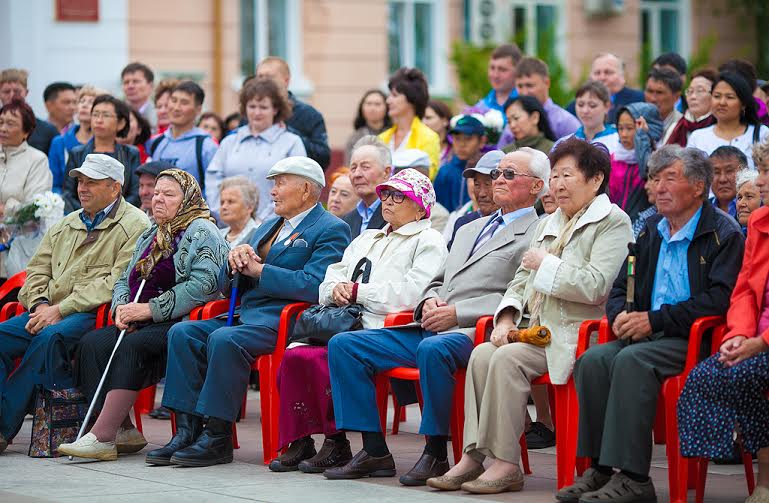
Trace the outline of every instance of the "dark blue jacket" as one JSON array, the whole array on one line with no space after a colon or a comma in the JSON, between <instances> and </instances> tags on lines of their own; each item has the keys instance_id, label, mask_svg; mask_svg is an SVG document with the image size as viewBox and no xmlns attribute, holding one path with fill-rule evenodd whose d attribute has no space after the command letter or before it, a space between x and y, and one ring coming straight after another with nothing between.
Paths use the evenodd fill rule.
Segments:
<instances>
[{"instance_id":1,"label":"dark blue jacket","mask_svg":"<svg viewBox=\"0 0 769 503\"><path fill-rule=\"evenodd\" d=\"M48 155L51 143L55 137L59 136L60 133L58 129L46 120L36 117L36 123L35 127L27 140L28 144L33 147Z\"/></svg>"},{"instance_id":2,"label":"dark blue jacket","mask_svg":"<svg viewBox=\"0 0 769 503\"><path fill-rule=\"evenodd\" d=\"M461 160L454 154L450 161L441 167L433 183L437 202L444 206L450 212L454 211L465 203L470 200L467 189L467 185L462 174L466 165L466 161Z\"/></svg>"}]
</instances>

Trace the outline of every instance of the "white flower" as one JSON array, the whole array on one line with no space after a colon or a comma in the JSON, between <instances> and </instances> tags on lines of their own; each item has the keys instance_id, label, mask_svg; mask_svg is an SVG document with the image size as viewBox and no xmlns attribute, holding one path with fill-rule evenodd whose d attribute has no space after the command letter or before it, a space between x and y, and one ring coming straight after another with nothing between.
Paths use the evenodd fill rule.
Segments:
<instances>
[{"instance_id":1,"label":"white flower","mask_svg":"<svg viewBox=\"0 0 769 503\"><path fill-rule=\"evenodd\" d=\"M501 132L504 126L504 119L501 112L495 109L491 109L484 114L484 120L483 122L486 128L493 129L494 131Z\"/></svg>"},{"instance_id":2,"label":"white flower","mask_svg":"<svg viewBox=\"0 0 769 503\"><path fill-rule=\"evenodd\" d=\"M47 218L55 216L57 217L63 214L64 206L64 202L61 196L50 191L48 191L42 194L38 194L32 199L37 208L34 215L38 218Z\"/></svg>"}]
</instances>

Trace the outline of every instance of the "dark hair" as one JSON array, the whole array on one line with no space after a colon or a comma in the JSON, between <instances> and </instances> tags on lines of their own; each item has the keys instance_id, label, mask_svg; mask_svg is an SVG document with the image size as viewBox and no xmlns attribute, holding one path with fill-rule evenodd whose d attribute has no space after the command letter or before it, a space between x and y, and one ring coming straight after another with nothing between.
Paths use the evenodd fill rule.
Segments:
<instances>
[{"instance_id":1,"label":"dark hair","mask_svg":"<svg viewBox=\"0 0 769 503\"><path fill-rule=\"evenodd\" d=\"M43 97L45 102L53 101L57 98L59 93L63 91L76 91L76 89L71 83L67 82L53 82L44 88Z\"/></svg>"},{"instance_id":2,"label":"dark hair","mask_svg":"<svg viewBox=\"0 0 769 503\"><path fill-rule=\"evenodd\" d=\"M177 92L183 92L192 96L194 100L196 106L202 106L205 99L205 93L203 89L196 83L190 80L186 80L179 83L173 88L172 93Z\"/></svg>"},{"instance_id":3,"label":"dark hair","mask_svg":"<svg viewBox=\"0 0 769 503\"><path fill-rule=\"evenodd\" d=\"M739 164L739 169L745 169L748 165L748 160L746 155L739 149L730 145L723 145L714 150L709 157L711 159L736 159Z\"/></svg>"},{"instance_id":4,"label":"dark hair","mask_svg":"<svg viewBox=\"0 0 769 503\"><path fill-rule=\"evenodd\" d=\"M423 73L419 69L402 67L391 75L388 82L388 89L397 91L399 93L404 95L409 103L414 107L415 114L419 119L423 119L429 98L429 93L427 81Z\"/></svg>"},{"instance_id":5,"label":"dark hair","mask_svg":"<svg viewBox=\"0 0 769 503\"><path fill-rule=\"evenodd\" d=\"M538 100L532 96L526 96L521 95L508 99L504 106L505 115L509 107L518 102L524 110L529 114L536 112L539 114L538 129L548 139L555 142L557 139L551 129L549 123L547 113L544 109L542 104Z\"/></svg>"},{"instance_id":6,"label":"dark hair","mask_svg":"<svg viewBox=\"0 0 769 503\"><path fill-rule=\"evenodd\" d=\"M3 105L0 109L0 115L7 113L13 113L18 114L21 120L23 132L29 136L36 126L36 121L34 113L31 107L22 99L17 98L12 100L8 103Z\"/></svg>"},{"instance_id":7,"label":"dark hair","mask_svg":"<svg viewBox=\"0 0 769 503\"><path fill-rule=\"evenodd\" d=\"M678 73L679 77L687 74L687 64L683 57L677 53L673 52L668 52L657 57L652 63L652 68L660 66L670 67L674 68Z\"/></svg>"},{"instance_id":8,"label":"dark hair","mask_svg":"<svg viewBox=\"0 0 769 503\"><path fill-rule=\"evenodd\" d=\"M240 122L242 117L240 113L241 112L233 112L225 117L224 120L225 127L224 130L225 132L229 132L227 125L230 121L237 120L239 124Z\"/></svg>"},{"instance_id":9,"label":"dark hair","mask_svg":"<svg viewBox=\"0 0 769 503\"><path fill-rule=\"evenodd\" d=\"M215 138L217 142L220 142L223 138L227 131L225 123L219 115L213 112L209 111L202 114L199 119L197 124L199 127L203 120L210 119L214 119L220 127L221 133L221 137Z\"/></svg>"},{"instance_id":10,"label":"dark hair","mask_svg":"<svg viewBox=\"0 0 769 503\"><path fill-rule=\"evenodd\" d=\"M540 75L546 78L549 76L549 72L547 64L540 59L533 57L523 57L516 67L516 76L523 76Z\"/></svg>"},{"instance_id":11,"label":"dark hair","mask_svg":"<svg viewBox=\"0 0 769 503\"><path fill-rule=\"evenodd\" d=\"M578 98L588 93L592 94L604 103L611 101L610 93L606 87L601 81L589 80L577 89L575 97Z\"/></svg>"},{"instance_id":12,"label":"dark hair","mask_svg":"<svg viewBox=\"0 0 769 503\"><path fill-rule=\"evenodd\" d=\"M654 80L662 83L671 90L672 93L680 93L683 85L680 76L674 70L667 68L657 68L653 67L647 75L647 80Z\"/></svg>"},{"instance_id":13,"label":"dark hair","mask_svg":"<svg viewBox=\"0 0 769 503\"><path fill-rule=\"evenodd\" d=\"M751 91L755 90L758 85L757 82L757 74L755 66L749 61L742 59L732 59L727 61L718 67L718 71L721 73L726 72L736 73L743 77L750 87Z\"/></svg>"},{"instance_id":14,"label":"dark hair","mask_svg":"<svg viewBox=\"0 0 769 503\"><path fill-rule=\"evenodd\" d=\"M721 72L713 85L713 92L718 83L723 82L727 83L735 91L744 109L744 111L740 118L740 122L744 124L751 124L757 126L761 124L758 114L758 106L753 96L752 91L747 81L739 74L731 72Z\"/></svg>"},{"instance_id":15,"label":"dark hair","mask_svg":"<svg viewBox=\"0 0 769 503\"><path fill-rule=\"evenodd\" d=\"M125 125L122 129L118 130L116 137L124 138L128 133L130 129L130 114L131 108L124 102L109 94L106 94L95 97L92 107L92 111L98 105L104 103L108 103L112 105L115 111L117 117L117 121L123 120Z\"/></svg>"},{"instance_id":16,"label":"dark hair","mask_svg":"<svg viewBox=\"0 0 769 503\"><path fill-rule=\"evenodd\" d=\"M385 103L385 109L384 124L385 128L389 128L391 125L391 121L387 112L388 108L386 102L386 95L381 91L377 89L372 89L365 92L360 101L358 107L358 111L354 123L354 129L356 130L366 126L366 121L363 115L363 104L368 97L373 94L378 94Z\"/></svg>"},{"instance_id":17,"label":"dark hair","mask_svg":"<svg viewBox=\"0 0 769 503\"><path fill-rule=\"evenodd\" d=\"M596 176L602 172L604 175L604 179L599 189L597 194L602 194L607 192L611 170L611 163L608 151L605 147L601 148L588 142L572 137L571 137L559 143L549 155L551 168L555 166L557 162L566 157L572 156L576 159L577 168L582 172L586 180Z\"/></svg>"},{"instance_id":18,"label":"dark hair","mask_svg":"<svg viewBox=\"0 0 769 503\"><path fill-rule=\"evenodd\" d=\"M121 72L121 81L128 73L142 72L147 82L152 83L154 82L154 74L152 70L146 65L142 63L138 62L132 62L125 66Z\"/></svg>"},{"instance_id":19,"label":"dark hair","mask_svg":"<svg viewBox=\"0 0 769 503\"><path fill-rule=\"evenodd\" d=\"M449 106L445 102L438 100L429 100L428 103L427 108L431 108L441 119L451 120L453 114Z\"/></svg>"},{"instance_id":20,"label":"dark hair","mask_svg":"<svg viewBox=\"0 0 769 503\"><path fill-rule=\"evenodd\" d=\"M489 59L495 60L493 59L509 58L513 61L513 65L517 65L522 57L522 53L519 47L516 44L513 43L509 44L503 44L496 47L492 52Z\"/></svg>"},{"instance_id":21,"label":"dark hair","mask_svg":"<svg viewBox=\"0 0 769 503\"><path fill-rule=\"evenodd\" d=\"M246 118L246 104L255 98L269 98L273 106L277 111L273 123L281 122L291 117L292 111L292 105L288 97L286 90L279 86L273 79L263 78L248 81L240 91L240 111L242 116Z\"/></svg>"},{"instance_id":22,"label":"dark hair","mask_svg":"<svg viewBox=\"0 0 769 503\"><path fill-rule=\"evenodd\" d=\"M136 120L138 125L139 131L135 140L134 141L134 145L143 145L148 141L152 134L152 130L151 126L149 122L144 116L134 109L130 108L130 113ZM130 122L129 127L130 129Z\"/></svg>"}]
</instances>

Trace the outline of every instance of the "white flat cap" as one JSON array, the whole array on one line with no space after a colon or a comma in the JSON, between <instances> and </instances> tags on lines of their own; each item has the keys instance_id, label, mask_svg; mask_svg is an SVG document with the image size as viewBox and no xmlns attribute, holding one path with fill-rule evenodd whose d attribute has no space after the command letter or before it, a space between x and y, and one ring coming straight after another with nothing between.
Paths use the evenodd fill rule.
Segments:
<instances>
[{"instance_id":1,"label":"white flat cap","mask_svg":"<svg viewBox=\"0 0 769 503\"><path fill-rule=\"evenodd\" d=\"M291 156L278 161L269 171L266 177L269 179L279 175L290 174L305 178L315 183L321 187L325 187L325 176L323 170L317 162L307 157L299 156Z\"/></svg>"},{"instance_id":2,"label":"white flat cap","mask_svg":"<svg viewBox=\"0 0 769 503\"><path fill-rule=\"evenodd\" d=\"M98 180L110 178L124 185L124 174L125 168L123 164L111 156L104 154L89 154L79 168L72 169L69 173L69 177L75 177L79 174L92 179Z\"/></svg>"},{"instance_id":3,"label":"white flat cap","mask_svg":"<svg viewBox=\"0 0 769 503\"><path fill-rule=\"evenodd\" d=\"M393 167L398 169L409 168L429 168L431 164L429 155L423 151L418 149L407 149L398 151L393 154L392 163Z\"/></svg>"}]
</instances>

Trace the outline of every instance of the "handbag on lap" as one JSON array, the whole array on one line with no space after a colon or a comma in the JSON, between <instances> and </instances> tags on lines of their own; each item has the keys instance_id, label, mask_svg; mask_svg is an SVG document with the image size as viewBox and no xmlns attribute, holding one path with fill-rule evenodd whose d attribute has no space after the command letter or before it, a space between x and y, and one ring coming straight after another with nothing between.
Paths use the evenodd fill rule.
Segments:
<instances>
[{"instance_id":1,"label":"handbag on lap","mask_svg":"<svg viewBox=\"0 0 769 503\"><path fill-rule=\"evenodd\" d=\"M60 444L74 442L76 438L80 427L84 421L88 406L88 400L78 389L74 388L59 390L48 390L42 386L38 386L36 395L29 451L28 456L36 458L43 458L58 457L57 449Z\"/></svg>"},{"instance_id":2,"label":"handbag on lap","mask_svg":"<svg viewBox=\"0 0 769 503\"><path fill-rule=\"evenodd\" d=\"M356 303L340 307L332 305L328 306L320 305L313 306L304 311L297 320L293 331L289 339L289 343L302 343L317 346L327 346L330 339L336 334L348 331L359 330L363 328L362 323L363 307ZM364 257L358 262L350 280L354 283L362 276L361 283L368 283L370 277L372 264L370 260Z\"/></svg>"}]
</instances>

